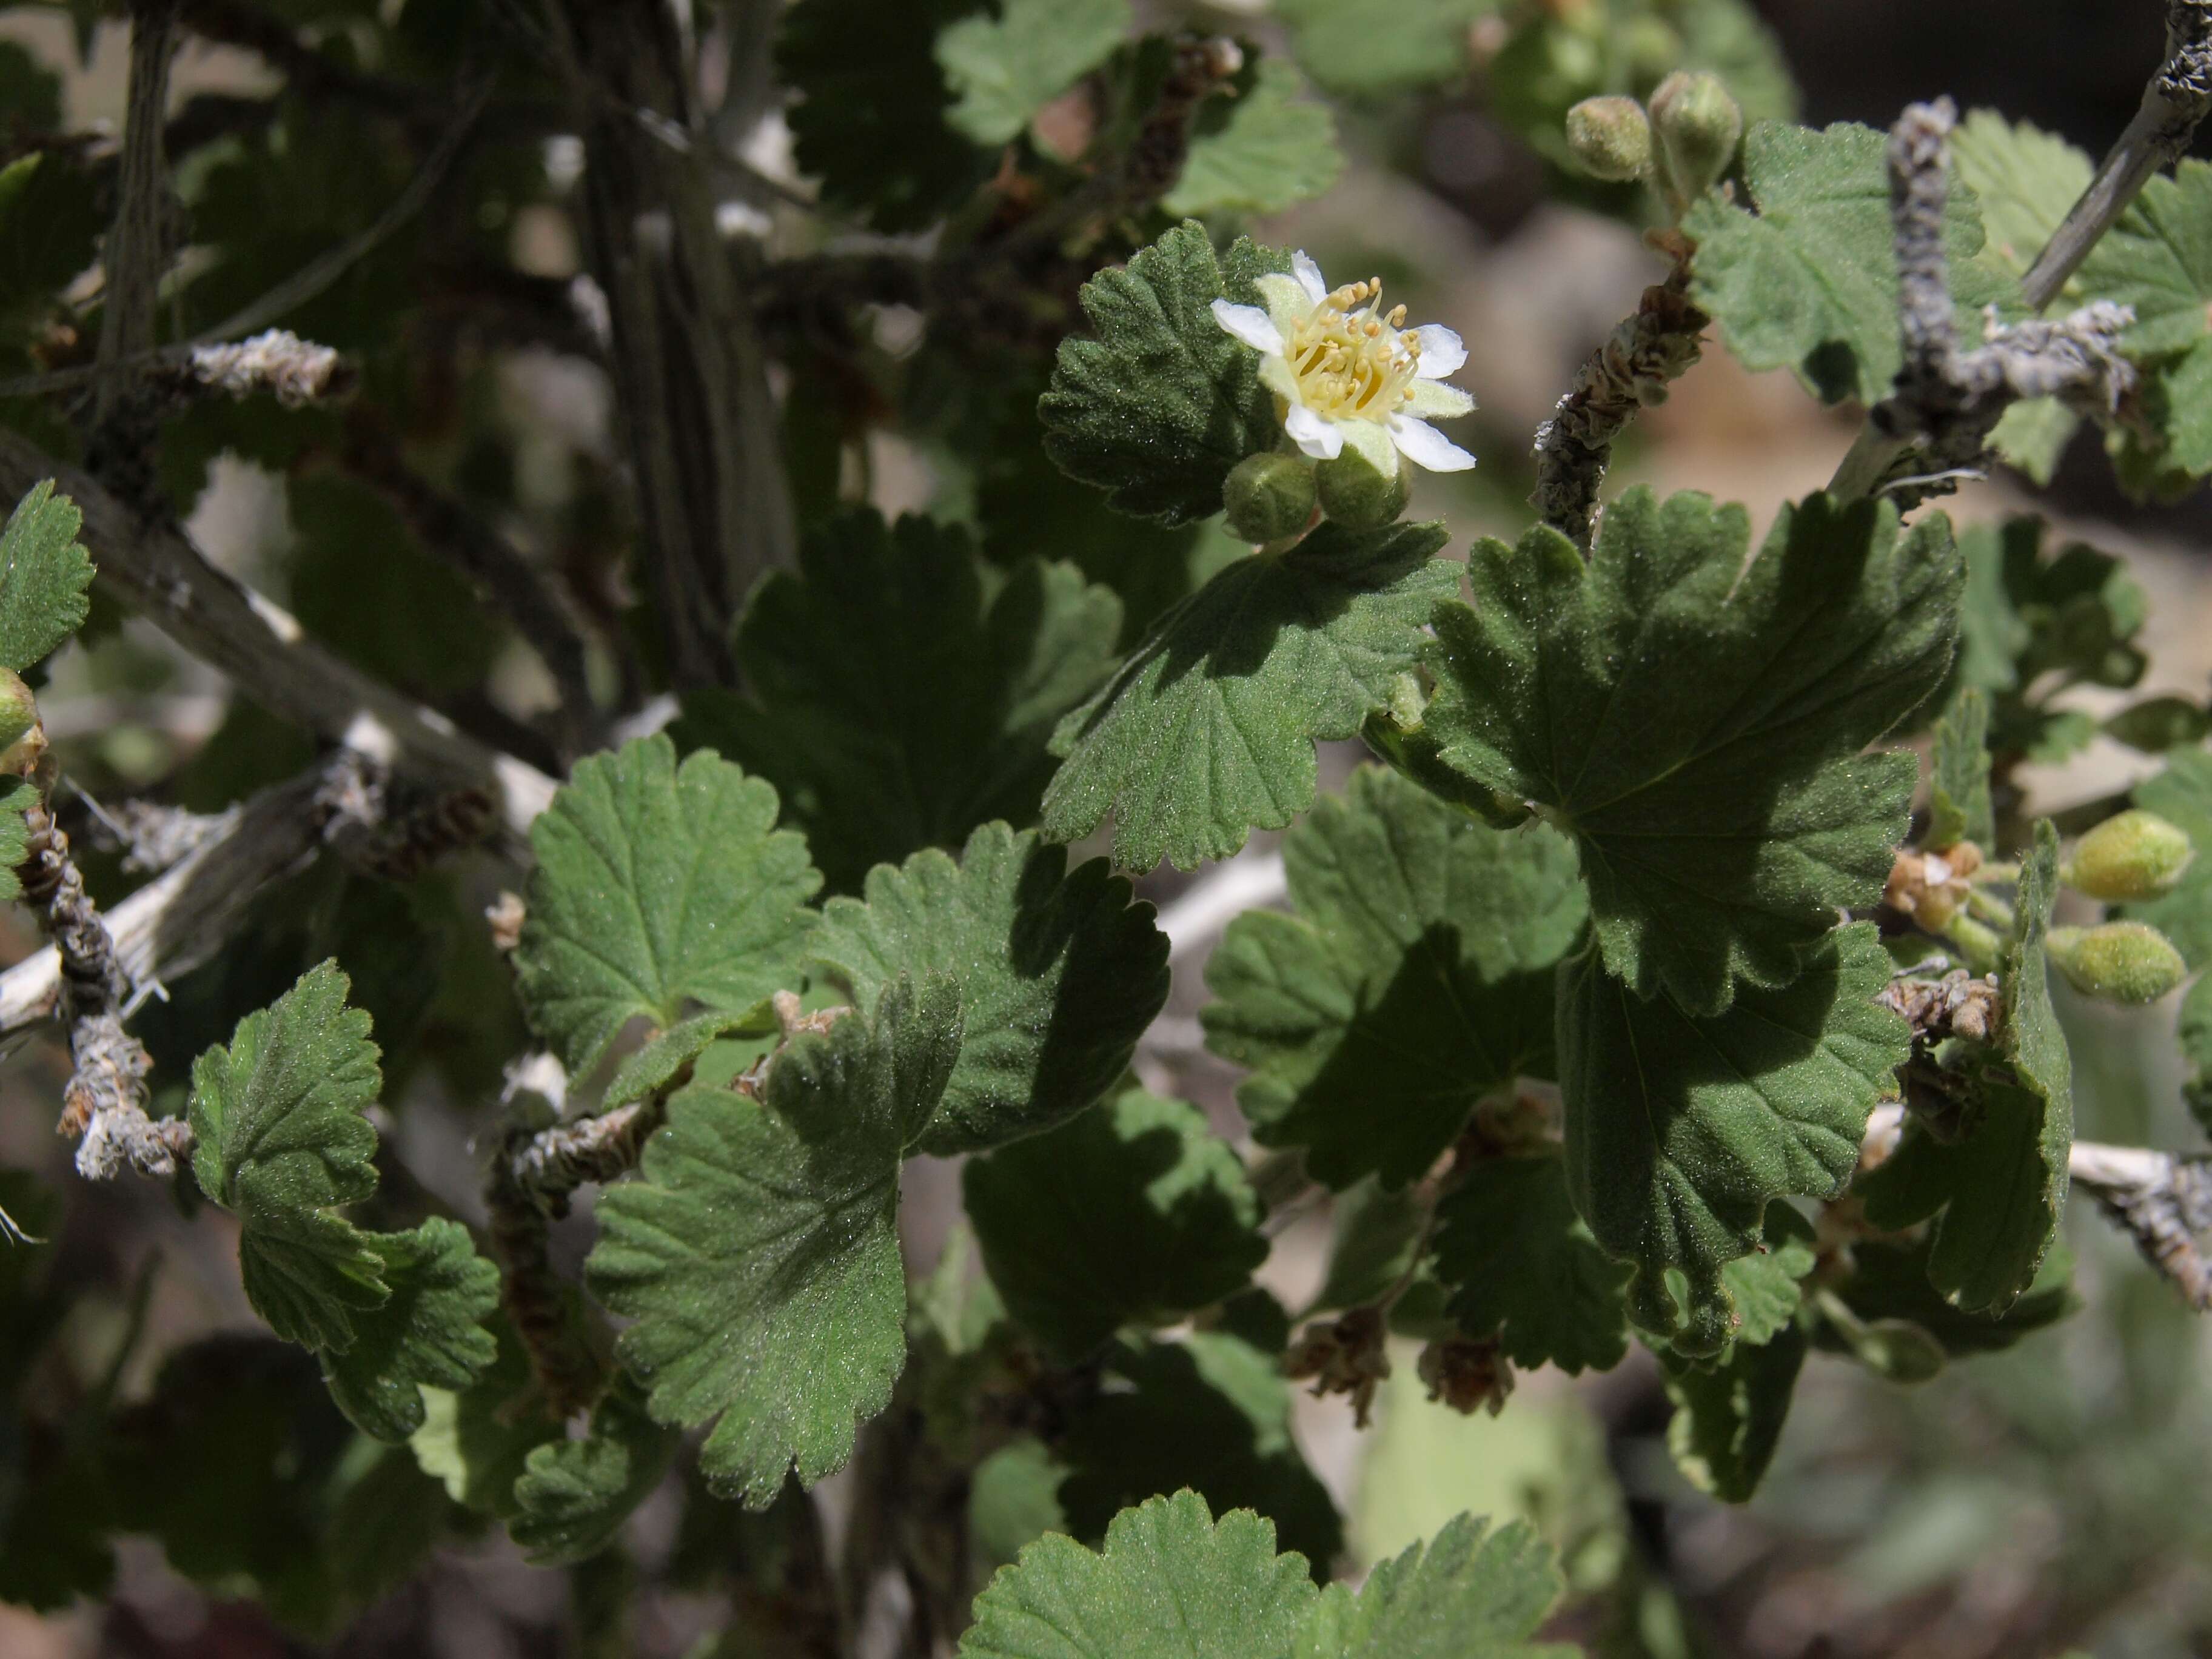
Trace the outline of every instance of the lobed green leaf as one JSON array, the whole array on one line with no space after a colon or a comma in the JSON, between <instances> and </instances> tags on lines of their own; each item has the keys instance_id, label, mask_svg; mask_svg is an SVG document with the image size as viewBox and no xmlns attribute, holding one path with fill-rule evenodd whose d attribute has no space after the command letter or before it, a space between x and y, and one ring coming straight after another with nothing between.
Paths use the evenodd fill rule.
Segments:
<instances>
[{"instance_id":1,"label":"lobed green leaf","mask_svg":"<svg viewBox=\"0 0 2212 1659\"><path fill-rule=\"evenodd\" d=\"M1446 540L1441 525L1401 525L1364 532L1326 523L1285 551L1261 553L1231 565L1169 614L1103 690L1063 720L1052 746L1067 758L1045 793L1043 828L1049 837L1068 841L1092 832L1110 812L1115 817L1114 860L1124 868L1150 869L1164 858L1182 869L1236 852L1253 828L1280 829L1312 803L1316 791L1315 741L1352 737L1369 712L1387 702L1395 678L1410 670L1431 607L1456 591L1457 568L1432 556Z\"/></svg>"},{"instance_id":2,"label":"lobed green leaf","mask_svg":"<svg viewBox=\"0 0 2212 1659\"><path fill-rule=\"evenodd\" d=\"M23 671L48 655L82 626L88 613L88 591L94 572L87 551L76 540L82 518L70 497L55 495L51 479L34 483L15 506L0 534L0 668Z\"/></svg>"}]
</instances>

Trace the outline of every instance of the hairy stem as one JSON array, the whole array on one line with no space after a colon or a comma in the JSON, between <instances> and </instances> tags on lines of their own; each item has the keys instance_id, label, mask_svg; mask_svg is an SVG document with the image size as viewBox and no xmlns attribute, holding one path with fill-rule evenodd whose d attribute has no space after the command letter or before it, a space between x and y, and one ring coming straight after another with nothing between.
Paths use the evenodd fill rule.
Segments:
<instances>
[{"instance_id":1,"label":"hairy stem","mask_svg":"<svg viewBox=\"0 0 2212 1659\"><path fill-rule=\"evenodd\" d=\"M2039 312L2052 301L2091 250L2130 204L2151 176L2183 156L2212 104L2212 0L2167 0L2166 58L2147 85L2136 113L2022 280L2030 309Z\"/></svg>"}]
</instances>

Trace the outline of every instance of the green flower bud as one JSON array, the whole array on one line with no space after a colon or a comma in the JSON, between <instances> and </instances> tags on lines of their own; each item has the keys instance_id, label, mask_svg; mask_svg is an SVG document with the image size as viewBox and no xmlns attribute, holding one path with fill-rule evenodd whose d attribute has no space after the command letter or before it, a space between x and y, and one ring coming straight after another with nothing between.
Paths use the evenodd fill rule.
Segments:
<instances>
[{"instance_id":1,"label":"green flower bud","mask_svg":"<svg viewBox=\"0 0 2212 1659\"><path fill-rule=\"evenodd\" d=\"M1620 95L1586 99L1566 112L1565 128L1569 150L1577 165L1593 177L1609 181L1626 181L1645 177L1651 169L1653 153L1652 127L1644 108L1633 99Z\"/></svg>"},{"instance_id":2,"label":"green flower bud","mask_svg":"<svg viewBox=\"0 0 2212 1659\"><path fill-rule=\"evenodd\" d=\"M32 690L14 672L0 669L0 775L27 777L35 771L49 746Z\"/></svg>"},{"instance_id":3,"label":"green flower bud","mask_svg":"<svg viewBox=\"0 0 2212 1659\"><path fill-rule=\"evenodd\" d=\"M2114 921L2092 927L2054 927L2046 938L2048 957L2075 987L2087 995L2124 1004L2142 1005L2153 1002L2177 988L2189 975L2187 963L2170 941L2155 928L2138 921Z\"/></svg>"},{"instance_id":4,"label":"green flower bud","mask_svg":"<svg viewBox=\"0 0 2212 1659\"><path fill-rule=\"evenodd\" d=\"M1224 485L1229 528L1240 538L1258 544L1304 532L1311 518L1317 497L1314 464L1303 456L1273 453L1251 455L1232 470Z\"/></svg>"},{"instance_id":5,"label":"green flower bud","mask_svg":"<svg viewBox=\"0 0 2212 1659\"><path fill-rule=\"evenodd\" d=\"M2142 902L2158 897L2172 890L2193 860L2195 849L2185 830L2153 812L2137 809L2124 811L2097 826L2081 839L2060 872L2063 881L2086 896L2109 902Z\"/></svg>"},{"instance_id":6,"label":"green flower bud","mask_svg":"<svg viewBox=\"0 0 2212 1659\"><path fill-rule=\"evenodd\" d=\"M1696 199L1719 179L1731 164L1744 129L1741 109L1718 78L1710 74L1678 71L1662 82L1650 100L1650 116L1662 145L1669 179L1685 201Z\"/></svg>"},{"instance_id":7,"label":"green flower bud","mask_svg":"<svg viewBox=\"0 0 2212 1659\"><path fill-rule=\"evenodd\" d=\"M1351 529L1377 529L1393 522L1405 511L1409 493L1406 466L1401 460L1387 476L1376 471L1364 456L1348 447L1336 458L1317 463L1315 469L1320 503L1328 518Z\"/></svg>"}]
</instances>

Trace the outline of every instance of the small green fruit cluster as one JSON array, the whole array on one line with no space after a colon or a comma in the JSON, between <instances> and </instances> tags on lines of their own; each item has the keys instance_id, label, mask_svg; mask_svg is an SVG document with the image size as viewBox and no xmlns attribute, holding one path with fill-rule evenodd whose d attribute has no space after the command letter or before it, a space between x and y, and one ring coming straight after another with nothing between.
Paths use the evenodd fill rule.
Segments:
<instances>
[{"instance_id":1,"label":"small green fruit cluster","mask_svg":"<svg viewBox=\"0 0 2212 1659\"><path fill-rule=\"evenodd\" d=\"M2168 820L2148 811L2134 808L2105 821L2084 836L2060 871L2062 880L2085 896L2108 902L2139 902L2160 897L2172 890L2194 860L2195 849L2186 832Z\"/></svg>"},{"instance_id":2,"label":"small green fruit cluster","mask_svg":"<svg viewBox=\"0 0 2212 1659\"><path fill-rule=\"evenodd\" d=\"M1567 148L1578 166L1594 177L1615 182L1649 178L1679 210L1704 193L1726 174L1744 132L1742 110L1717 76L1679 70L1667 76L1652 94L1648 109L1629 96L1606 96L1586 100L1567 111Z\"/></svg>"},{"instance_id":3,"label":"small green fruit cluster","mask_svg":"<svg viewBox=\"0 0 2212 1659\"><path fill-rule=\"evenodd\" d=\"M33 692L17 674L0 668L0 775L28 775L46 748Z\"/></svg>"},{"instance_id":4,"label":"small green fruit cluster","mask_svg":"<svg viewBox=\"0 0 2212 1659\"><path fill-rule=\"evenodd\" d=\"M1231 471L1224 486L1227 526L1241 539L1262 544L1300 533L1310 524L1316 506L1331 520L1352 529L1376 529L1395 522L1406 508L1409 496L1408 470L1402 460L1388 476L1379 472L1362 456L1348 449L1335 458L1316 462L1302 455L1278 452L1249 456Z\"/></svg>"},{"instance_id":5,"label":"small green fruit cluster","mask_svg":"<svg viewBox=\"0 0 2212 1659\"><path fill-rule=\"evenodd\" d=\"M2046 939L2048 957L2077 990L2100 1000L2136 1006L2152 1003L2178 988L2190 974L2186 962L2162 933L2143 922L2120 921L2090 927L2068 927L2051 929Z\"/></svg>"}]
</instances>

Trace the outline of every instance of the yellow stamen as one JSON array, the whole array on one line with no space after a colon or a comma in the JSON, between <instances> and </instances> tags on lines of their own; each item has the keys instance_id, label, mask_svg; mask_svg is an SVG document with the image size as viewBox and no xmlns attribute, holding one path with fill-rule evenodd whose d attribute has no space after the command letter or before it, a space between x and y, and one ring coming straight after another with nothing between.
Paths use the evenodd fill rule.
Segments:
<instances>
[{"instance_id":1,"label":"yellow stamen","mask_svg":"<svg viewBox=\"0 0 2212 1659\"><path fill-rule=\"evenodd\" d=\"M1382 280L1375 276L1336 289L1293 329L1285 357L1298 386L1302 403L1321 415L1381 420L1402 404L1418 370L1419 354L1416 342L1397 331L1407 313L1401 304L1385 315L1381 313Z\"/></svg>"}]
</instances>

